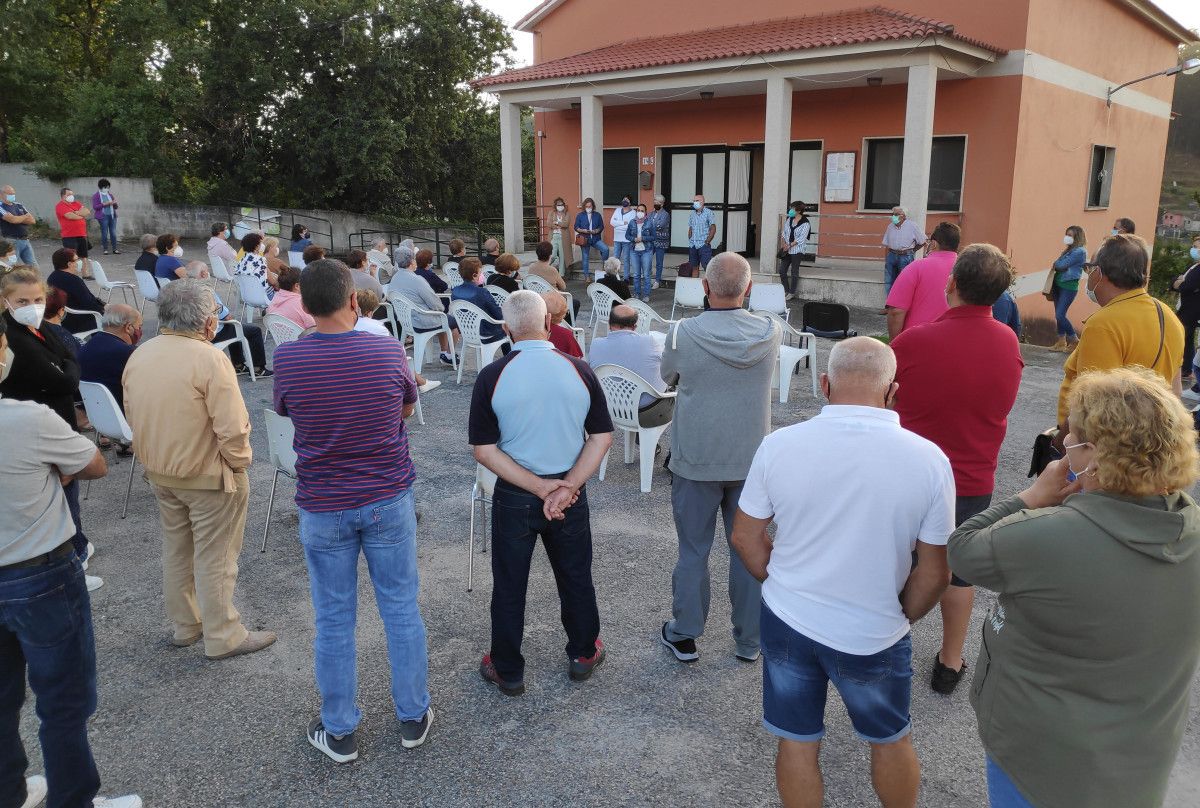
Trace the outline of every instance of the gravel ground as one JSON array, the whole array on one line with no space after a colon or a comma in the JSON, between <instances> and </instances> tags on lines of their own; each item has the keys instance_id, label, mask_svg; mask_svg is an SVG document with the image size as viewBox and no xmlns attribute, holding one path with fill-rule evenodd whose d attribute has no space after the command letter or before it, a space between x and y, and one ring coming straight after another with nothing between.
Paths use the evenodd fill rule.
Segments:
<instances>
[{"instance_id":1,"label":"gravel ground","mask_svg":"<svg viewBox=\"0 0 1200 808\"><path fill-rule=\"evenodd\" d=\"M427 744L413 752L401 748L391 704L385 642L364 566L360 578L360 760L337 768L305 742L304 727L319 708L312 667L313 621L290 481L281 479L266 554L259 554L271 478L261 411L272 403L270 382L241 383L254 428L250 510L236 600L248 627L276 630L281 638L271 649L245 658L209 663L200 648L171 649L161 590L158 516L154 496L139 474L126 520L119 517L129 459L110 457L110 476L95 482L82 510L86 531L99 549L90 570L107 581L93 596L100 702L90 733L107 795L139 791L148 806L505 805L778 805L773 779L773 739L761 727L760 666L735 662L724 583L728 559L723 549L712 556L713 608L699 664L679 665L657 642L659 627L668 616L675 541L666 473L657 468L651 494L638 493L637 468L612 457L606 481L589 484L595 547L595 576L608 661L587 684L569 682L553 579L543 554L536 555L530 586L525 648L528 693L516 700L481 682L476 667L489 639L489 557L477 556L475 591L465 591L469 499L474 471L466 436L469 378L457 387L449 370L426 370L444 385L424 398L425 426L409 423L418 476L420 599L428 630L431 690L436 719ZM929 666L941 639L936 613L914 627L914 737L923 768L922 806L980 806L986 803L982 752L965 684L950 698L934 695L927 685ZM1032 436L1052 422L1063 357L1025 345L1026 371L1000 460L997 498L1021 490ZM840 700L830 693L823 758L828 806L873 805L867 746L855 738ZM1168 806L1200 805L1200 685L1194 685L1190 723L1174 773ZM782 428L820 410L801 376L787 405L773 404L773 425ZM137 247L129 244L121 256L98 256L112 280L130 280ZM853 324L864 335L886 331L882 316L856 309ZM994 599L981 591L966 657L976 658L979 624ZM22 730L32 758L38 761L36 720L31 702L23 714ZM670 290L660 290L653 303L664 314L670 308ZM155 333L154 305L146 304L147 335ZM186 242L187 256L204 255L201 242ZM45 267L55 245L36 244ZM819 341L821 368L831 343Z\"/></svg>"}]
</instances>

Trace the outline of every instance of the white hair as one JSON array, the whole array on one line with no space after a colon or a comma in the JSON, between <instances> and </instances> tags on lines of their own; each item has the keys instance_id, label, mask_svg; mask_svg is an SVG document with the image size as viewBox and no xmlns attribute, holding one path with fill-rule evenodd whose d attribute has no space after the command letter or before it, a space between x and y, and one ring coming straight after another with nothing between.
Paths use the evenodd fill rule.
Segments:
<instances>
[{"instance_id":1,"label":"white hair","mask_svg":"<svg viewBox=\"0 0 1200 808\"><path fill-rule=\"evenodd\" d=\"M836 342L831 351L826 370L831 386L843 385L866 389L886 389L895 379L897 364L893 350L889 346L874 338L862 336Z\"/></svg>"},{"instance_id":2,"label":"white hair","mask_svg":"<svg viewBox=\"0 0 1200 808\"><path fill-rule=\"evenodd\" d=\"M654 201L656 202L665 204L665 196L659 194L654 196Z\"/></svg>"},{"instance_id":3,"label":"white hair","mask_svg":"<svg viewBox=\"0 0 1200 808\"><path fill-rule=\"evenodd\" d=\"M185 270L187 277L191 279L200 279L204 273L209 272L209 268L205 262L198 260L192 260L186 265Z\"/></svg>"},{"instance_id":4,"label":"white hair","mask_svg":"<svg viewBox=\"0 0 1200 808\"><path fill-rule=\"evenodd\" d=\"M531 290L519 290L510 295L502 306L504 321L511 333L517 337L537 333L544 332L547 313L547 306L541 295Z\"/></svg>"},{"instance_id":5,"label":"white hair","mask_svg":"<svg viewBox=\"0 0 1200 808\"><path fill-rule=\"evenodd\" d=\"M415 250L409 245L403 243L394 249L393 254L393 261L395 266L401 269L407 269L415 262Z\"/></svg>"},{"instance_id":6,"label":"white hair","mask_svg":"<svg viewBox=\"0 0 1200 808\"><path fill-rule=\"evenodd\" d=\"M897 205L892 208L893 211L898 211L907 218L908 214L907 208L901 205Z\"/></svg>"},{"instance_id":7,"label":"white hair","mask_svg":"<svg viewBox=\"0 0 1200 808\"><path fill-rule=\"evenodd\" d=\"M622 264L620 259L614 256L604 260L603 269L606 275L612 275L618 278L622 277Z\"/></svg>"},{"instance_id":8,"label":"white hair","mask_svg":"<svg viewBox=\"0 0 1200 808\"><path fill-rule=\"evenodd\" d=\"M386 250L388 243L385 238L380 237L375 239L372 243L372 248L380 252L386 252Z\"/></svg>"},{"instance_id":9,"label":"white hair","mask_svg":"<svg viewBox=\"0 0 1200 808\"><path fill-rule=\"evenodd\" d=\"M734 252L726 252L717 254L711 258L705 271L705 276L711 295L723 299L731 299L743 296L751 280L751 267L746 258Z\"/></svg>"},{"instance_id":10,"label":"white hair","mask_svg":"<svg viewBox=\"0 0 1200 808\"><path fill-rule=\"evenodd\" d=\"M133 324L139 319L140 315L136 309L126 304L116 303L109 303L105 307L102 319L102 328L118 328Z\"/></svg>"},{"instance_id":11,"label":"white hair","mask_svg":"<svg viewBox=\"0 0 1200 808\"><path fill-rule=\"evenodd\" d=\"M214 315L215 300L211 289L203 283L189 278L174 281L160 291L158 303L158 315L161 328L186 333L199 333L203 332L206 321Z\"/></svg>"}]
</instances>

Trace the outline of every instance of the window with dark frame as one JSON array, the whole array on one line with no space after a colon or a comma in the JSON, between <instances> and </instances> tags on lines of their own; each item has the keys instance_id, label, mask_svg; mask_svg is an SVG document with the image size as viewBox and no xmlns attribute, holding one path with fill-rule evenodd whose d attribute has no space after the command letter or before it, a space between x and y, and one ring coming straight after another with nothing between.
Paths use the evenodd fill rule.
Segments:
<instances>
[{"instance_id":1,"label":"window with dark frame","mask_svg":"<svg viewBox=\"0 0 1200 808\"><path fill-rule=\"evenodd\" d=\"M900 204L900 198L904 142L902 138L883 138L867 140L863 208L869 210L888 210ZM933 138L932 146L927 210L939 212L956 212L961 210L963 174L966 143L966 136L941 136Z\"/></svg>"},{"instance_id":2,"label":"window with dark frame","mask_svg":"<svg viewBox=\"0 0 1200 808\"><path fill-rule=\"evenodd\" d=\"M1086 206L1090 208L1107 208L1110 203L1110 198L1113 172L1115 161L1115 148L1095 144L1092 149Z\"/></svg>"},{"instance_id":3,"label":"window with dark frame","mask_svg":"<svg viewBox=\"0 0 1200 808\"><path fill-rule=\"evenodd\" d=\"M604 149L602 158L603 166L602 194L603 198L601 204L608 207L618 206L623 197L627 196L632 200L636 201L638 197L639 151L636 147L629 149Z\"/></svg>"}]
</instances>

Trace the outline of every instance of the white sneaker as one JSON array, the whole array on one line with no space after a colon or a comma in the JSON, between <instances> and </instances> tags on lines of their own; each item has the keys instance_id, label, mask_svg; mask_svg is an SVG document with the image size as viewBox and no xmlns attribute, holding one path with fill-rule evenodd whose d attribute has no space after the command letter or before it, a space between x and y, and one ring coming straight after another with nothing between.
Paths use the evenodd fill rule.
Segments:
<instances>
[{"instance_id":1,"label":"white sneaker","mask_svg":"<svg viewBox=\"0 0 1200 808\"><path fill-rule=\"evenodd\" d=\"M46 798L48 787L45 777L36 775L26 778L27 798L20 808L35 808L35 806L41 805Z\"/></svg>"},{"instance_id":2,"label":"white sneaker","mask_svg":"<svg viewBox=\"0 0 1200 808\"><path fill-rule=\"evenodd\" d=\"M95 555L96 549L93 543L89 541L87 544L86 551L85 561L89 561Z\"/></svg>"},{"instance_id":3,"label":"white sneaker","mask_svg":"<svg viewBox=\"0 0 1200 808\"><path fill-rule=\"evenodd\" d=\"M87 589L90 592L96 591L104 585L104 580L100 577L97 576L85 575L85 581Z\"/></svg>"},{"instance_id":4,"label":"white sneaker","mask_svg":"<svg viewBox=\"0 0 1200 808\"><path fill-rule=\"evenodd\" d=\"M127 795L125 796L104 798L100 797L96 797L93 802L94 808L142 808L143 802L139 795Z\"/></svg>"},{"instance_id":5,"label":"white sneaker","mask_svg":"<svg viewBox=\"0 0 1200 808\"><path fill-rule=\"evenodd\" d=\"M428 392L442 385L442 381L428 380L424 384L419 386L419 392L423 394Z\"/></svg>"},{"instance_id":6,"label":"white sneaker","mask_svg":"<svg viewBox=\"0 0 1200 808\"><path fill-rule=\"evenodd\" d=\"M660 288L660 282L656 281L652 283L652 289L656 290Z\"/></svg>"}]
</instances>

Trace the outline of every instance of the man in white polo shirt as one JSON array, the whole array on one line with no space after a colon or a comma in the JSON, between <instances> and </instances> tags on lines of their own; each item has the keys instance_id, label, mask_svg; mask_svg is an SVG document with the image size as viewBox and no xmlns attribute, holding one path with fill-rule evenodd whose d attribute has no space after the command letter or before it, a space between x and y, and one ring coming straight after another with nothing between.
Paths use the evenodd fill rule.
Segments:
<instances>
[{"instance_id":1,"label":"man in white polo shirt","mask_svg":"<svg viewBox=\"0 0 1200 808\"><path fill-rule=\"evenodd\" d=\"M871 744L873 785L883 806L916 806L920 776L910 736L911 652L910 624L936 605L949 580L945 543L954 526L955 488L949 460L935 444L902 428L890 406L898 388L893 350L873 338L859 337L836 344L820 383L829 403L817 417L767 435L756 453L742 493L731 541L749 572L763 582L762 629L764 727L780 738L776 765L777 787L786 808L821 806L823 790L818 758L828 682L838 689L857 735ZM837 467L812 475L811 457ZM765 531L773 519L778 527L773 544Z\"/></svg>"}]
</instances>

